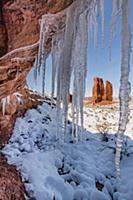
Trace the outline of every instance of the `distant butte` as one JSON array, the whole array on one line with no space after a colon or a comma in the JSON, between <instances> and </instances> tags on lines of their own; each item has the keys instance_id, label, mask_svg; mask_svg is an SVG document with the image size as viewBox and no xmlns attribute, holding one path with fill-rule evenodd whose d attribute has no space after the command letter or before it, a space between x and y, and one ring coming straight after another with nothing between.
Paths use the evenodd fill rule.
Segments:
<instances>
[{"instance_id":1,"label":"distant butte","mask_svg":"<svg viewBox=\"0 0 133 200\"><path fill-rule=\"evenodd\" d=\"M106 83L105 87L104 84L104 83L102 78L96 77L94 79L94 84L92 90L92 94L93 104L100 103L100 102L105 101L112 102L113 100L113 87L112 83L107 80Z\"/></svg>"}]
</instances>

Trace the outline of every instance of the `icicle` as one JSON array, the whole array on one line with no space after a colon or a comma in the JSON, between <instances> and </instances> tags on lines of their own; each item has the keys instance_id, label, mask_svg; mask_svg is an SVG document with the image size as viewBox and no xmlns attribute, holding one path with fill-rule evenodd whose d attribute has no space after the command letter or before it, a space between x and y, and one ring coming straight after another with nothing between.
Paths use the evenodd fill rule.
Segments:
<instances>
[{"instance_id":1,"label":"icicle","mask_svg":"<svg viewBox=\"0 0 133 200\"><path fill-rule=\"evenodd\" d=\"M45 60L44 63L42 67L42 96L46 95L45 94L45 73L46 69L45 71L46 65L45 61L46 62Z\"/></svg>"},{"instance_id":2,"label":"icicle","mask_svg":"<svg viewBox=\"0 0 133 200\"><path fill-rule=\"evenodd\" d=\"M127 122L128 124L129 110L129 106L131 87L129 81L130 63L131 44L131 35L129 21L129 14L130 0L123 0L122 9L122 42L121 40L122 45L121 54L122 52L121 59L121 72L120 89L119 93L120 105L120 111L119 126L117 136L116 153L115 162L117 174L118 178L120 175L120 159L121 151L123 143L123 139L126 128Z\"/></svg>"},{"instance_id":3,"label":"icicle","mask_svg":"<svg viewBox=\"0 0 133 200\"><path fill-rule=\"evenodd\" d=\"M55 86L56 76L58 72L59 68L59 64L58 62L60 59L63 45L64 35L64 31L60 31L58 34L53 37L52 42L52 51L51 49L52 55L52 87L51 98L53 99L55 91Z\"/></svg>"},{"instance_id":4,"label":"icicle","mask_svg":"<svg viewBox=\"0 0 133 200\"><path fill-rule=\"evenodd\" d=\"M57 42L56 37L53 37L52 44L52 88L51 97L53 102L53 99L55 90L55 86L56 72L58 69L57 70L58 66L58 59L59 59L57 54L58 50L58 40Z\"/></svg>"},{"instance_id":5,"label":"icicle","mask_svg":"<svg viewBox=\"0 0 133 200\"><path fill-rule=\"evenodd\" d=\"M57 86L58 84L58 90L57 88L58 93L57 104L57 111L56 122L57 126L56 135L56 140L60 139L59 138L59 131L60 133L59 126L59 122L60 110L61 98L59 90L60 91L59 87L60 89L60 80L59 69L60 71L59 66L59 62L58 62L60 59L63 46L64 36L64 31L60 31L57 35L52 38L52 47L51 51L52 57L52 83L51 100L51 107L53 103L53 99L55 91L55 83L57 74L59 75L57 79L58 81Z\"/></svg>"},{"instance_id":6,"label":"icicle","mask_svg":"<svg viewBox=\"0 0 133 200\"><path fill-rule=\"evenodd\" d=\"M98 46L98 2L97 0L93 0L91 3L87 1L89 5L88 6L87 11L88 9L88 19L89 25L88 23L89 28L89 32L93 35L94 35L94 45L96 49ZM101 11L102 23L104 23L103 16L103 10L104 10L101 6L102 10L100 9ZM103 31L104 27L104 25L102 28Z\"/></svg>"},{"instance_id":7,"label":"icicle","mask_svg":"<svg viewBox=\"0 0 133 200\"><path fill-rule=\"evenodd\" d=\"M7 103L9 106L11 104L10 99L11 101L10 96L9 94L7 97L2 98L1 102L2 106L2 114L5 115L6 107Z\"/></svg>"},{"instance_id":8,"label":"icicle","mask_svg":"<svg viewBox=\"0 0 133 200\"><path fill-rule=\"evenodd\" d=\"M40 72L41 65L45 62L44 58L45 60L45 52L44 48L45 42L45 36L47 28L46 30L45 26L44 21L45 20L41 19L40 32L39 46L37 60L36 62L38 62L36 64L38 65L36 67L39 72Z\"/></svg>"},{"instance_id":9,"label":"icicle","mask_svg":"<svg viewBox=\"0 0 133 200\"><path fill-rule=\"evenodd\" d=\"M33 66L34 70L34 78L36 84L37 82L37 56L36 58Z\"/></svg>"},{"instance_id":10,"label":"icicle","mask_svg":"<svg viewBox=\"0 0 133 200\"><path fill-rule=\"evenodd\" d=\"M63 143L64 142L65 132L66 134L67 119L68 103L68 99L70 84L71 73L72 71L71 67L71 63L73 43L74 29L75 11L75 7L74 7L77 2L75 2L69 9L67 13L66 22L66 26L64 38L64 43L61 56L59 68L60 72L60 90L62 103L62 134L61 138ZM58 95L57 98L58 100Z\"/></svg>"},{"instance_id":11,"label":"icicle","mask_svg":"<svg viewBox=\"0 0 133 200\"><path fill-rule=\"evenodd\" d=\"M46 37L51 36L52 38L53 33L57 31L61 25L60 22L61 19L63 24L64 19L65 19L64 17L66 13L66 11L63 11L63 12L55 14L49 14L43 15L41 20L40 21L40 36L39 43L38 54L34 66L35 64L35 70L34 75L35 79L37 79L38 71L40 74L40 70L42 66L42 93L44 96L45 90L45 76L46 60L48 55L48 51L47 53L45 47L46 46L46 42L48 38Z\"/></svg>"},{"instance_id":12,"label":"icicle","mask_svg":"<svg viewBox=\"0 0 133 200\"><path fill-rule=\"evenodd\" d=\"M56 108L57 108L56 115L56 121L57 127L56 132L57 130L56 137L58 141L59 139L59 143L61 143L60 140L60 135L59 124L60 116L61 102L61 91L60 93L61 87L61 75L60 68L58 69L57 84L57 95Z\"/></svg>"},{"instance_id":13,"label":"icicle","mask_svg":"<svg viewBox=\"0 0 133 200\"><path fill-rule=\"evenodd\" d=\"M2 105L2 112L4 116L5 114L6 105L7 101L7 97L4 98L3 97L1 101Z\"/></svg>"},{"instance_id":14,"label":"icicle","mask_svg":"<svg viewBox=\"0 0 133 200\"><path fill-rule=\"evenodd\" d=\"M40 22L40 33L39 46L38 53L35 63L35 67L34 76L36 81L37 77L38 71L40 75L40 70L42 66L42 94L44 97L45 91L45 71L46 63L46 59L47 55L46 57L45 47L45 43L46 35L48 30L48 26L45 24L45 20L42 16L42 18Z\"/></svg>"},{"instance_id":15,"label":"icicle","mask_svg":"<svg viewBox=\"0 0 133 200\"><path fill-rule=\"evenodd\" d=\"M102 42L102 47L104 47L104 0L100 0L99 5L100 3L100 7L101 21L101 26L102 34L101 32Z\"/></svg>"},{"instance_id":16,"label":"icicle","mask_svg":"<svg viewBox=\"0 0 133 200\"><path fill-rule=\"evenodd\" d=\"M68 98L70 85L70 80L72 72L72 68L74 71L74 81L75 79L74 88L75 97L73 94L73 104L74 112L76 112L77 113L72 115L76 115L76 121L75 121L77 125L76 130L76 138L77 136L78 125L79 117L79 112L81 111L80 106L80 100L79 95L81 94L78 89L79 83L82 90L83 94L84 93L84 89L82 85L84 81L83 75L85 70L83 69L87 67L86 63L87 57L86 58L87 52L87 48L88 36L87 12L88 10L88 1L84 1L76 0L70 8L69 12L67 13L66 26L64 42L64 47L62 55L64 55L60 58L64 58L61 63L62 63L61 76L61 81L62 85L61 90L63 106L63 125L64 132L65 134L65 128L66 130L67 120ZM83 98L84 94L80 96Z\"/></svg>"},{"instance_id":17,"label":"icicle","mask_svg":"<svg viewBox=\"0 0 133 200\"><path fill-rule=\"evenodd\" d=\"M11 104L10 100L10 96L11 95L7 96L7 104L10 105Z\"/></svg>"},{"instance_id":18,"label":"icicle","mask_svg":"<svg viewBox=\"0 0 133 200\"><path fill-rule=\"evenodd\" d=\"M86 70L87 64L87 53L88 35L88 10L79 16L79 23L76 30L77 31L76 35L75 46L74 50L75 54L73 59L75 60L74 65L74 76L73 95L73 108L76 108L72 110L75 112L73 114L74 116L76 111L76 117L75 121L76 121L75 140L76 142L78 139L78 135L79 117L79 112L80 114L80 119L82 132L83 130L83 102L85 91L85 84L86 74L87 68ZM82 133L81 134L81 141L82 139Z\"/></svg>"},{"instance_id":19,"label":"icicle","mask_svg":"<svg viewBox=\"0 0 133 200\"><path fill-rule=\"evenodd\" d=\"M13 94L16 98L19 104L21 104L19 103L23 104L22 96L23 95L17 92Z\"/></svg>"},{"instance_id":20,"label":"icicle","mask_svg":"<svg viewBox=\"0 0 133 200\"><path fill-rule=\"evenodd\" d=\"M49 27L54 26L56 27L55 32L55 40L53 37L52 46L52 93L51 95L53 99L55 88L55 80L57 75L57 127L59 127L59 121L60 111L62 108L62 134L60 137L63 143L67 124L68 100L69 91L70 87L70 83L72 72L74 72L73 95L73 121L74 125L76 124L76 133L73 127L73 137L76 137L76 141L78 138L78 125L81 125L81 129L83 130L83 101L85 90L85 84L87 61L87 54L88 32L88 18L90 26L94 30L95 38L95 47L98 43L98 22L97 18L98 4L98 0L89 1L91 0L75 0L68 9L62 13L53 15L49 14L42 17L41 23L40 34L40 38L37 62L37 69L40 69L40 66L45 63L46 57L44 48L46 40L47 33L51 33L52 31L49 32ZM104 22L104 13L103 0L101 0L100 3L101 16L102 26L102 36L103 38ZM58 49L60 41L62 43ZM62 22L64 23L64 26L61 26ZM42 85L45 85L44 80ZM78 124L80 120L81 124ZM61 20L61 23L58 22Z\"/></svg>"},{"instance_id":21,"label":"icicle","mask_svg":"<svg viewBox=\"0 0 133 200\"><path fill-rule=\"evenodd\" d=\"M109 44L110 58L111 60L111 51L112 43L114 36L115 30L115 26L117 17L121 12L121 10L122 0L112 0L112 14L110 28Z\"/></svg>"},{"instance_id":22,"label":"icicle","mask_svg":"<svg viewBox=\"0 0 133 200\"><path fill-rule=\"evenodd\" d=\"M77 140L76 135L75 137L76 123L76 117L75 116L76 112L75 108L76 102L74 102L75 99L73 98L77 95L73 92L72 103L72 141L76 142ZM76 141L75 139L76 137Z\"/></svg>"},{"instance_id":23,"label":"icicle","mask_svg":"<svg viewBox=\"0 0 133 200\"><path fill-rule=\"evenodd\" d=\"M92 17L93 21L94 33L94 44L96 49L98 46L98 25L97 12L97 4L94 8L94 12L93 10L92 13L93 19Z\"/></svg>"},{"instance_id":24,"label":"icicle","mask_svg":"<svg viewBox=\"0 0 133 200\"><path fill-rule=\"evenodd\" d=\"M16 93L11 94L13 95L9 95L6 97L2 98L1 102L2 106L2 111L3 115L5 115L6 107L7 103L10 107L11 105L11 96L15 96L17 101L18 101L19 105L21 102L23 105L22 95L20 93L16 92ZM16 101L12 103L15 103L12 105L16 106Z\"/></svg>"}]
</instances>

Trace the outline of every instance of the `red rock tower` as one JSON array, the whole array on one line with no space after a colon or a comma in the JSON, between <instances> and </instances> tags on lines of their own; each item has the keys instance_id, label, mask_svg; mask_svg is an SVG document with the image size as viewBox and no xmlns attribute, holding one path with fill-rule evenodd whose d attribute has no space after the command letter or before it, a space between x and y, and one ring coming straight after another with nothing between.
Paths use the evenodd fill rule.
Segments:
<instances>
[{"instance_id":1,"label":"red rock tower","mask_svg":"<svg viewBox=\"0 0 133 200\"><path fill-rule=\"evenodd\" d=\"M106 80L106 85L104 88L104 83L102 78L96 77L94 79L94 83L93 87L92 92L93 103L97 103L103 101L103 100L108 101L112 101L113 99L113 86L111 82L107 81Z\"/></svg>"},{"instance_id":2,"label":"red rock tower","mask_svg":"<svg viewBox=\"0 0 133 200\"><path fill-rule=\"evenodd\" d=\"M113 99L113 86L111 82L107 81L106 80L105 93L106 100L112 101Z\"/></svg>"}]
</instances>

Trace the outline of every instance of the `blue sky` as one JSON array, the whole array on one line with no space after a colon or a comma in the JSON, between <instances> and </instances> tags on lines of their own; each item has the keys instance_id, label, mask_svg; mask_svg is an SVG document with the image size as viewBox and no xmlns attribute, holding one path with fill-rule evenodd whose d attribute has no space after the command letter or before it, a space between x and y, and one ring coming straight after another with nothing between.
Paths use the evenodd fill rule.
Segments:
<instances>
[{"instance_id":1,"label":"blue sky","mask_svg":"<svg viewBox=\"0 0 133 200\"><path fill-rule=\"evenodd\" d=\"M118 96L119 92L120 69L121 53L120 55L121 49L120 51L121 39L121 33L120 20L119 18L116 24L116 33L113 41L112 48L111 53L112 51L111 61L109 58L109 50L108 46L109 36L109 27L111 16L111 8L112 0L105 0L105 39L104 48L102 48L101 41L101 33L100 18L99 21L99 29L98 44L98 48L94 48L94 43L93 36L89 37L88 58L88 63L87 68L88 70L86 84L86 96L91 96L93 83L93 78L96 76L102 77L104 81L108 80L112 82L113 84L114 92L114 96ZM47 61L46 80L46 92L50 94L51 88L51 58L49 57ZM41 81L42 83L41 77L38 77L37 84L35 84L35 82L33 78L33 70L29 73L28 80L28 84L31 88L41 92ZM132 34L133 32L133 0L131 0L131 13L130 11L131 26ZM133 83L133 56L131 56L131 68L130 79L132 85ZM133 91L132 94L133 96Z\"/></svg>"}]
</instances>

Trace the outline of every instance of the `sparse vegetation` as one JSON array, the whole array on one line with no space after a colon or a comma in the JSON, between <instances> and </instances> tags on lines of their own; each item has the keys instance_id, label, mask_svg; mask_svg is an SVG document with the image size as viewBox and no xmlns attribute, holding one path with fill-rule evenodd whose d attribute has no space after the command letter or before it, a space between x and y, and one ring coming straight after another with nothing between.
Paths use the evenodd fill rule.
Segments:
<instances>
[{"instance_id":1,"label":"sparse vegetation","mask_svg":"<svg viewBox=\"0 0 133 200\"><path fill-rule=\"evenodd\" d=\"M108 139L108 135L107 135L109 131L111 128L111 123L110 123L106 121L102 122L104 123L97 123L96 126L97 131L102 134L103 138L102 136L102 141L106 141L107 143Z\"/></svg>"}]
</instances>

